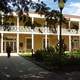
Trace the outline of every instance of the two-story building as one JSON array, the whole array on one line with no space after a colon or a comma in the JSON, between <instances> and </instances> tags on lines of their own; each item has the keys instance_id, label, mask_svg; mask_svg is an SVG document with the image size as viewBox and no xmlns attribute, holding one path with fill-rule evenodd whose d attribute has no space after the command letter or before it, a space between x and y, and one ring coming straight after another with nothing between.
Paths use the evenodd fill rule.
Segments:
<instances>
[{"instance_id":1,"label":"two-story building","mask_svg":"<svg viewBox=\"0 0 80 80\"><path fill-rule=\"evenodd\" d=\"M39 49L42 49L48 47L46 46L50 46L55 47L55 46L57 43L59 39L59 33L60 29L58 24L56 27L56 32L55 29L51 28L51 29L45 25L45 19L44 15L40 15L35 13L33 14L34 13L29 13L30 19L33 21L30 21L36 25L34 29L30 29L32 28L29 26L24 25L25 21L26 20L27 20L26 14L24 19L24 17L20 17L16 15L12 16L14 15L8 15L6 16L2 15L1 19L0 34L0 51L1 53L5 53L6 52L6 48L8 44L11 45L12 51L12 53L16 53L23 52L32 51L32 49L35 51ZM80 49L80 16L67 15L63 15L70 21L66 24L63 23L62 28L62 36L66 45L66 50L69 51L76 50ZM29 23L30 22L25 23L28 25ZM2 24L6 24L5 26Z\"/></svg>"}]
</instances>

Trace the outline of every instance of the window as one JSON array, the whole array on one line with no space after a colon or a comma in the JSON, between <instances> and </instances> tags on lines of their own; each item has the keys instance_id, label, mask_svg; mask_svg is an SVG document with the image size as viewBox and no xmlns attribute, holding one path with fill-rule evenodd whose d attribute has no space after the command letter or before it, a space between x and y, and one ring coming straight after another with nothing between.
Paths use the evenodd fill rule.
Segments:
<instances>
[{"instance_id":1,"label":"window","mask_svg":"<svg viewBox=\"0 0 80 80\"><path fill-rule=\"evenodd\" d=\"M70 25L71 29L78 29L79 27L79 22L75 21L71 21Z\"/></svg>"},{"instance_id":2,"label":"window","mask_svg":"<svg viewBox=\"0 0 80 80\"><path fill-rule=\"evenodd\" d=\"M79 47L79 37L75 36L73 36L71 42L72 42L71 46L72 44L72 49L78 49Z\"/></svg>"},{"instance_id":3,"label":"window","mask_svg":"<svg viewBox=\"0 0 80 80\"><path fill-rule=\"evenodd\" d=\"M27 49L31 49L32 47L32 42L31 38L28 38L26 41L26 45Z\"/></svg>"}]
</instances>

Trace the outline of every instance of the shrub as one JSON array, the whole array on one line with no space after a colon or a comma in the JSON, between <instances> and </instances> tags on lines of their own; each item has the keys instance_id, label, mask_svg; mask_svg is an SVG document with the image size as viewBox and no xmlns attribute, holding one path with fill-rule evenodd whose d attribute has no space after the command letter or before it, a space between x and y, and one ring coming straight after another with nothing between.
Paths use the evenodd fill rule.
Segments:
<instances>
[{"instance_id":1,"label":"shrub","mask_svg":"<svg viewBox=\"0 0 80 80\"><path fill-rule=\"evenodd\" d=\"M34 55L34 58L38 61L43 61L43 59L42 55L43 51L41 50L37 50Z\"/></svg>"},{"instance_id":2,"label":"shrub","mask_svg":"<svg viewBox=\"0 0 80 80\"><path fill-rule=\"evenodd\" d=\"M59 55L55 49L56 48L48 47L47 49L39 50L36 51L34 57L37 61L43 61L48 67L48 65L51 66L57 66L61 65L62 66L71 65L80 64L80 57L75 56L76 52L71 52L67 54L68 53L66 53ZM78 52L77 54L79 54Z\"/></svg>"}]
</instances>

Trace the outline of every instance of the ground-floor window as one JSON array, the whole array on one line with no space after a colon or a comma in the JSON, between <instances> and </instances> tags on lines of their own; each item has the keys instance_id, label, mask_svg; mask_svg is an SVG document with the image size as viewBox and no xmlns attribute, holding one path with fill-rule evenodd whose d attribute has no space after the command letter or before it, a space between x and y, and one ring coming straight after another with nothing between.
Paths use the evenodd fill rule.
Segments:
<instances>
[{"instance_id":1,"label":"ground-floor window","mask_svg":"<svg viewBox=\"0 0 80 80\"><path fill-rule=\"evenodd\" d=\"M73 36L71 41L72 49L74 50L79 48L79 37L75 36Z\"/></svg>"}]
</instances>

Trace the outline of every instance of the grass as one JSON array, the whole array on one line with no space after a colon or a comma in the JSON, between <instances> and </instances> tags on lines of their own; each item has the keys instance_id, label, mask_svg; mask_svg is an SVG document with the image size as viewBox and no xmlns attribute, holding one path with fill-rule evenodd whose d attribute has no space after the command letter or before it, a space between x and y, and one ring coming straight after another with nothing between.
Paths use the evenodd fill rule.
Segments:
<instances>
[{"instance_id":1,"label":"grass","mask_svg":"<svg viewBox=\"0 0 80 80\"><path fill-rule=\"evenodd\" d=\"M20 53L19 55L25 58L25 59L30 58L32 58L32 56L31 52L27 52L25 53Z\"/></svg>"}]
</instances>

